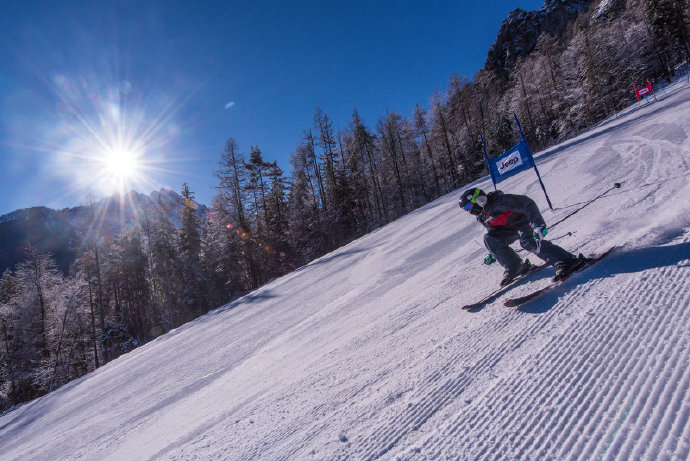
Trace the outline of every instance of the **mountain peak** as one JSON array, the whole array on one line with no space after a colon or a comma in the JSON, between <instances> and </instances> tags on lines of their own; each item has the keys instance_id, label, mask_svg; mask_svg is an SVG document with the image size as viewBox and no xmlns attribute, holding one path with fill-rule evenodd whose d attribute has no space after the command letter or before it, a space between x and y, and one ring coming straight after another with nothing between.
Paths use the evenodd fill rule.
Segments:
<instances>
[{"instance_id":1,"label":"mountain peak","mask_svg":"<svg viewBox=\"0 0 690 461\"><path fill-rule=\"evenodd\" d=\"M533 50L543 32L553 35L557 35L564 31L568 24L577 18L590 4L592 0L547 0L542 8L534 11L526 11L518 8L510 12L507 18L502 22L496 40L488 52L485 69L493 72L505 79L516 64L518 57L525 56Z\"/></svg>"}]
</instances>

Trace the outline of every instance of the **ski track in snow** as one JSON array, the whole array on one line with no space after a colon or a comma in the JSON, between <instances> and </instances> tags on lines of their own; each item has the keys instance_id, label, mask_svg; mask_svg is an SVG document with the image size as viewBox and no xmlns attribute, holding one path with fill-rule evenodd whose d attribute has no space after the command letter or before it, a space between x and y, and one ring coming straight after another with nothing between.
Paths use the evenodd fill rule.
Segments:
<instances>
[{"instance_id":1,"label":"ski track in snow","mask_svg":"<svg viewBox=\"0 0 690 461\"><path fill-rule=\"evenodd\" d=\"M617 289L596 296L596 302L575 318L559 322L559 331L537 348L531 343L531 356L520 365L518 371L499 381L486 392L479 405L468 405L450 418L440 437L434 435L421 443L408 455L424 453L424 459L437 459L446 453L456 453L467 459L517 459L527 453L538 459L655 459L659 455L687 459L690 448L688 417L690 410L688 367L690 363L688 322L690 318L690 278L688 272L690 254L686 241L684 266L671 265L650 272L644 278L634 277L616 281ZM524 343L526 334L539 335L552 316L563 315L571 304L593 289L588 285L572 290L538 322L500 346L507 351ZM647 357L655 357L654 363L647 362ZM495 329L506 328L505 324L498 324ZM606 271L602 266L590 270ZM479 368L472 373L488 372Z\"/></svg>"},{"instance_id":2,"label":"ski track in snow","mask_svg":"<svg viewBox=\"0 0 690 461\"><path fill-rule=\"evenodd\" d=\"M501 184L503 190L531 195L540 206L548 223L556 223L581 207L586 207L549 231L549 237L568 250L594 254L616 244L613 254L517 310L502 306L506 294L471 313L459 308L493 290L500 277L501 268L483 266L482 228L458 209L456 191L344 247L126 355L75 382L0 417L0 457L4 460L50 459L267 460L427 460L450 459L571 460L690 459L690 107L690 86L676 83L657 102L614 119L538 155L537 162L556 209L549 211L533 172L526 172ZM554 269L545 269L508 291L511 297L524 295L546 284ZM589 202L618 181L624 186ZM474 184L491 189L487 177Z\"/></svg>"}]
</instances>

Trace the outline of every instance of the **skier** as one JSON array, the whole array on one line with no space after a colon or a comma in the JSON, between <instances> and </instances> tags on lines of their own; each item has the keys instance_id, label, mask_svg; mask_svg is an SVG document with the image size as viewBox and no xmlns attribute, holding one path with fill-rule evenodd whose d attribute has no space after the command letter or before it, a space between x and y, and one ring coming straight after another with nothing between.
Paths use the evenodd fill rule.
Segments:
<instances>
[{"instance_id":1,"label":"skier","mask_svg":"<svg viewBox=\"0 0 690 461\"><path fill-rule=\"evenodd\" d=\"M485 245L489 252L484 261L487 266L497 261L505 270L500 286L507 285L530 270L531 265L528 260L522 261L519 255L509 246L517 240L524 249L534 254L556 268L556 274L554 281L565 277L586 264L586 260L583 255L576 256L562 248L544 239L547 234L546 224L535 202L527 196L506 194L500 191L491 192L487 194L479 188L472 188L463 193L459 201L460 207L476 217L488 230L484 238Z\"/></svg>"}]
</instances>

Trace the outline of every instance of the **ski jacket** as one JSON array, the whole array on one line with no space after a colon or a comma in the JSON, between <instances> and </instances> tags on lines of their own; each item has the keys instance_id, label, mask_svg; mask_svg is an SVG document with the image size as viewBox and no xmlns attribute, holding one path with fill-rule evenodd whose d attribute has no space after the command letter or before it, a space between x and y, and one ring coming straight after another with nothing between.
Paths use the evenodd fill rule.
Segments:
<instances>
[{"instance_id":1,"label":"ski jacket","mask_svg":"<svg viewBox=\"0 0 690 461\"><path fill-rule=\"evenodd\" d=\"M489 230L515 229L527 227L533 229L541 226L545 226L545 222L535 202L529 197L522 195L505 194L500 191L495 191L487 194L487 202L482 211L477 217L477 220Z\"/></svg>"}]
</instances>

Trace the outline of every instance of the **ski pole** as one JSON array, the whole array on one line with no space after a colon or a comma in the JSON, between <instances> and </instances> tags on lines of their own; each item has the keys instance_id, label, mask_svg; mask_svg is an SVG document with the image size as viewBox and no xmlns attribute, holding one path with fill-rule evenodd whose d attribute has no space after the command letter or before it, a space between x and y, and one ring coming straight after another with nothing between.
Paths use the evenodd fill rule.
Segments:
<instances>
[{"instance_id":1,"label":"ski pole","mask_svg":"<svg viewBox=\"0 0 690 461\"><path fill-rule=\"evenodd\" d=\"M549 227L552 228L561 223L572 216L577 213L584 208L605 195L609 192L614 189L620 188L622 183L616 182L613 186L591 200L581 207L566 216Z\"/></svg>"}]
</instances>

